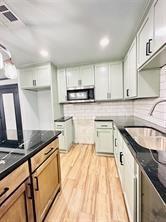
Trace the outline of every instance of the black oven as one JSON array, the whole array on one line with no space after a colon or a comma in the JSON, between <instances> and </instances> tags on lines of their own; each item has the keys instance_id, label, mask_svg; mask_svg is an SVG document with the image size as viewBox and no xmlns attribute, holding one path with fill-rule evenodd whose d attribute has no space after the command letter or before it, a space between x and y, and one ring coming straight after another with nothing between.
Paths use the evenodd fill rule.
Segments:
<instances>
[{"instance_id":1,"label":"black oven","mask_svg":"<svg viewBox=\"0 0 166 222\"><path fill-rule=\"evenodd\" d=\"M70 101L93 101L94 99L94 88L89 88L91 89L87 88L89 89L77 89L67 90L67 100Z\"/></svg>"}]
</instances>

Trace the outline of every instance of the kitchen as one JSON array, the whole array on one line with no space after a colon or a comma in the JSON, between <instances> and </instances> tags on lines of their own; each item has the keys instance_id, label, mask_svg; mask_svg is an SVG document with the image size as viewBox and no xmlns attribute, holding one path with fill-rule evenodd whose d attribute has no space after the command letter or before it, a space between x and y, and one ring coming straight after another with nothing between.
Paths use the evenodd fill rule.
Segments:
<instances>
[{"instance_id":1,"label":"kitchen","mask_svg":"<svg viewBox=\"0 0 166 222\"><path fill-rule=\"evenodd\" d=\"M58 0L54 1L0 0L0 7L0 153L0 222L38 222L42 221L51 222L157 222L166 222L166 217L166 13L166 0L108 0L76 1Z\"/></svg>"}]
</instances>

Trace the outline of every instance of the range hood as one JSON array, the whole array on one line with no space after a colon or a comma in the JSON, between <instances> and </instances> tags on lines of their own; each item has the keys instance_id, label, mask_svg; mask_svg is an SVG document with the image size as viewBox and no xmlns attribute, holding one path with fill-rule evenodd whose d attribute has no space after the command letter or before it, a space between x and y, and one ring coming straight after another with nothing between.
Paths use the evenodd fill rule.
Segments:
<instances>
[{"instance_id":1,"label":"range hood","mask_svg":"<svg viewBox=\"0 0 166 222\"><path fill-rule=\"evenodd\" d=\"M152 69L156 69L161 68L166 65L166 43L158 50L138 69L138 71L142 71Z\"/></svg>"}]
</instances>

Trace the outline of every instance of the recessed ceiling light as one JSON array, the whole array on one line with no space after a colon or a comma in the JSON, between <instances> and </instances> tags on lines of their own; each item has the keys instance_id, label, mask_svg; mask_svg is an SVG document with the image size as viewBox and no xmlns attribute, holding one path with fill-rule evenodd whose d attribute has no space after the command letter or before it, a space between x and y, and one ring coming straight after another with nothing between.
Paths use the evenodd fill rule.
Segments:
<instances>
[{"instance_id":1,"label":"recessed ceiling light","mask_svg":"<svg viewBox=\"0 0 166 222\"><path fill-rule=\"evenodd\" d=\"M103 49L104 48L109 45L110 41L108 37L103 37L100 41L100 45Z\"/></svg>"},{"instance_id":2,"label":"recessed ceiling light","mask_svg":"<svg viewBox=\"0 0 166 222\"><path fill-rule=\"evenodd\" d=\"M40 55L43 57L48 57L48 51L47 51L43 49L44 50L40 50Z\"/></svg>"}]
</instances>

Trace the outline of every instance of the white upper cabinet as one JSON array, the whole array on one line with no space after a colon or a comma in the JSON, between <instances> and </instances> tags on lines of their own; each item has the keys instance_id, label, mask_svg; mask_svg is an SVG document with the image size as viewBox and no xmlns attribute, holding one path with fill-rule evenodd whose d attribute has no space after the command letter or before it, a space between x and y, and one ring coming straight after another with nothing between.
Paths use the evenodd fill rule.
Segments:
<instances>
[{"instance_id":1,"label":"white upper cabinet","mask_svg":"<svg viewBox=\"0 0 166 222\"><path fill-rule=\"evenodd\" d=\"M36 84L39 88L40 87L50 86L51 82L51 69L50 71L51 67L47 65L45 66L40 66L36 68L35 69L36 80Z\"/></svg>"},{"instance_id":2,"label":"white upper cabinet","mask_svg":"<svg viewBox=\"0 0 166 222\"><path fill-rule=\"evenodd\" d=\"M67 96L66 81L66 74L65 69L59 69L57 73L58 89L58 93L59 103L62 103L67 101Z\"/></svg>"},{"instance_id":3,"label":"white upper cabinet","mask_svg":"<svg viewBox=\"0 0 166 222\"><path fill-rule=\"evenodd\" d=\"M162 45L166 43L166 0L155 0L153 7L154 15L154 51L157 51Z\"/></svg>"},{"instance_id":4,"label":"white upper cabinet","mask_svg":"<svg viewBox=\"0 0 166 222\"><path fill-rule=\"evenodd\" d=\"M137 96L137 64L136 66L137 56L136 39L135 39L128 52L124 62L124 97L127 98L133 98Z\"/></svg>"},{"instance_id":5,"label":"white upper cabinet","mask_svg":"<svg viewBox=\"0 0 166 222\"><path fill-rule=\"evenodd\" d=\"M34 69L27 68L29 69L22 69L19 71L20 75L19 74L20 78L20 82L21 88L30 88L35 86L35 73Z\"/></svg>"},{"instance_id":6,"label":"white upper cabinet","mask_svg":"<svg viewBox=\"0 0 166 222\"><path fill-rule=\"evenodd\" d=\"M79 88L83 87L94 86L94 69L92 65L88 65L90 66L75 67L69 68L66 69L67 81L67 88Z\"/></svg>"},{"instance_id":7,"label":"white upper cabinet","mask_svg":"<svg viewBox=\"0 0 166 222\"><path fill-rule=\"evenodd\" d=\"M154 1L145 20L144 21L137 35L138 47L138 58L137 67L141 70L157 68L159 68L165 65L166 63L165 57L166 51L164 47L163 47L166 43L166 12L165 14L166 8L166 1L164 0L154 0Z\"/></svg>"},{"instance_id":8,"label":"white upper cabinet","mask_svg":"<svg viewBox=\"0 0 166 222\"><path fill-rule=\"evenodd\" d=\"M109 84L109 64L100 64L95 66L95 100L97 101L110 99Z\"/></svg>"},{"instance_id":9,"label":"white upper cabinet","mask_svg":"<svg viewBox=\"0 0 166 222\"><path fill-rule=\"evenodd\" d=\"M66 70L67 84L67 88L77 88L82 86L80 71L80 67L73 67L71 68L67 68Z\"/></svg>"},{"instance_id":10,"label":"white upper cabinet","mask_svg":"<svg viewBox=\"0 0 166 222\"><path fill-rule=\"evenodd\" d=\"M114 62L116 63L104 64L100 64L95 66L95 97L96 101L109 100L123 99L123 74L122 63L120 62Z\"/></svg>"},{"instance_id":11,"label":"white upper cabinet","mask_svg":"<svg viewBox=\"0 0 166 222\"><path fill-rule=\"evenodd\" d=\"M138 52L138 58L137 62L138 67L139 67L145 63L148 58L149 58L153 51L153 12L151 9L148 14L141 27L140 31L139 31L137 36Z\"/></svg>"},{"instance_id":12,"label":"white upper cabinet","mask_svg":"<svg viewBox=\"0 0 166 222\"><path fill-rule=\"evenodd\" d=\"M84 66L80 67L80 71L82 84L84 86L88 86L86 87L90 86L94 86L94 69L93 65L88 65L90 66Z\"/></svg>"},{"instance_id":13,"label":"white upper cabinet","mask_svg":"<svg viewBox=\"0 0 166 222\"><path fill-rule=\"evenodd\" d=\"M20 71L20 84L21 88L26 89L41 88L50 87L51 83L51 74L50 65L43 65L45 66L34 67L22 69Z\"/></svg>"},{"instance_id":14,"label":"white upper cabinet","mask_svg":"<svg viewBox=\"0 0 166 222\"><path fill-rule=\"evenodd\" d=\"M123 69L122 62L116 62L118 63L114 63L110 64L110 77L109 81L110 87L111 98L112 100L117 99L123 99Z\"/></svg>"}]
</instances>

